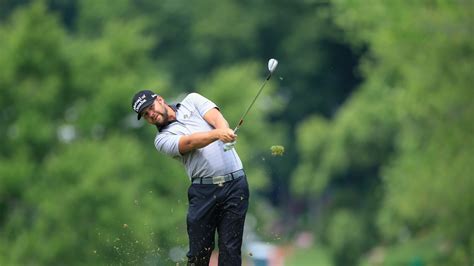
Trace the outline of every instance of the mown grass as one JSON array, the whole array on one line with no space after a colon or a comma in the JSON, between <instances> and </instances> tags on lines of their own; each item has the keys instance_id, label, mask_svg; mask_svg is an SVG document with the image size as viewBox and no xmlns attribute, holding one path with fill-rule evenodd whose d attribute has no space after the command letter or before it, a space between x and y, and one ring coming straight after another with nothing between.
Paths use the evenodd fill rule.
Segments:
<instances>
[{"instance_id":1,"label":"mown grass","mask_svg":"<svg viewBox=\"0 0 474 266\"><path fill-rule=\"evenodd\" d=\"M285 266L331 266L333 265L330 254L324 249L319 246L315 246L308 249L295 249L291 251L285 260Z\"/></svg>"}]
</instances>

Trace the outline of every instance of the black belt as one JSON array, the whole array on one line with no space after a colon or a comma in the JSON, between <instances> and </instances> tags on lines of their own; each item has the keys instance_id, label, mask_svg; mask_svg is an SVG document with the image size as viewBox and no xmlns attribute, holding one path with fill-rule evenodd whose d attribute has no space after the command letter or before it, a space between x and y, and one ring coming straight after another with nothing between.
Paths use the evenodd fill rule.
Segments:
<instances>
[{"instance_id":1,"label":"black belt","mask_svg":"<svg viewBox=\"0 0 474 266\"><path fill-rule=\"evenodd\" d=\"M196 178L192 178L192 184L215 184L219 185L232 180L238 179L246 175L243 169L241 169L234 172L221 176L208 177Z\"/></svg>"}]
</instances>

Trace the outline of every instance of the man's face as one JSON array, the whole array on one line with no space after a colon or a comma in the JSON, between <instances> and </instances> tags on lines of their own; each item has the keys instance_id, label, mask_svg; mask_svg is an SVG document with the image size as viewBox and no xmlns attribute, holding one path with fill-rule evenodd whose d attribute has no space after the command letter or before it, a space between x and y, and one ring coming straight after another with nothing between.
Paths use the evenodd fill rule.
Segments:
<instances>
[{"instance_id":1,"label":"man's face","mask_svg":"<svg viewBox=\"0 0 474 266\"><path fill-rule=\"evenodd\" d=\"M147 122L151 124L160 126L164 126L168 124L169 120L168 112L165 106L163 98L159 97L156 97L153 103L144 110L142 112L142 116Z\"/></svg>"}]
</instances>

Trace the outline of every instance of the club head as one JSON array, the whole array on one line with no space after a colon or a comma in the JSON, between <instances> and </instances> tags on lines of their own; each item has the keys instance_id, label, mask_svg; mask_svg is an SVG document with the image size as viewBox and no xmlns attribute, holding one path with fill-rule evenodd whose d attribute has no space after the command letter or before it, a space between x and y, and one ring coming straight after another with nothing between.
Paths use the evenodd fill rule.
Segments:
<instances>
[{"instance_id":1,"label":"club head","mask_svg":"<svg viewBox=\"0 0 474 266\"><path fill-rule=\"evenodd\" d=\"M273 73L276 68L278 64L278 61L277 60L272 58L272 60L271 58L268 62L268 70L271 72L269 73Z\"/></svg>"}]
</instances>

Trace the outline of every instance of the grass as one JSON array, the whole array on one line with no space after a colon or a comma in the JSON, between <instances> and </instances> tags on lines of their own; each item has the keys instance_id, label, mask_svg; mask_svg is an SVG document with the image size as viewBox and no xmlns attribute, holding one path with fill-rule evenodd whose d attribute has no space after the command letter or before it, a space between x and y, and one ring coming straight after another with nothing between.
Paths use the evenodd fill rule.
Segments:
<instances>
[{"instance_id":1,"label":"grass","mask_svg":"<svg viewBox=\"0 0 474 266\"><path fill-rule=\"evenodd\" d=\"M285 260L285 266L332 266L333 264L331 260L331 256L329 255L328 251L324 249L319 246L315 246L307 249L295 249L291 251Z\"/></svg>"}]
</instances>

